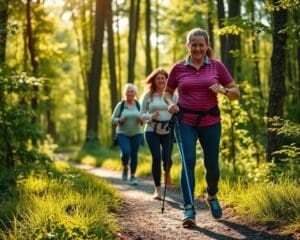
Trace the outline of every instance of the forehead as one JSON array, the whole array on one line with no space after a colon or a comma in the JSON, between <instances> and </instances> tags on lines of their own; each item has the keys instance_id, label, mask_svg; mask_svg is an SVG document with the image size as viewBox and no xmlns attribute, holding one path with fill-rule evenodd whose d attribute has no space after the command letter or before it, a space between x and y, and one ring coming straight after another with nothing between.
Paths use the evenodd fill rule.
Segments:
<instances>
[{"instance_id":1,"label":"forehead","mask_svg":"<svg viewBox=\"0 0 300 240\"><path fill-rule=\"evenodd\" d=\"M160 72L160 73L157 74L155 78L159 78L166 77L165 74L164 74Z\"/></svg>"},{"instance_id":2,"label":"forehead","mask_svg":"<svg viewBox=\"0 0 300 240\"><path fill-rule=\"evenodd\" d=\"M194 43L200 43L205 42L206 44L206 41L204 37L205 36L194 36L190 38L190 40L189 44Z\"/></svg>"},{"instance_id":3,"label":"forehead","mask_svg":"<svg viewBox=\"0 0 300 240\"><path fill-rule=\"evenodd\" d=\"M126 90L126 92L135 92L135 89L131 87L128 87Z\"/></svg>"}]
</instances>

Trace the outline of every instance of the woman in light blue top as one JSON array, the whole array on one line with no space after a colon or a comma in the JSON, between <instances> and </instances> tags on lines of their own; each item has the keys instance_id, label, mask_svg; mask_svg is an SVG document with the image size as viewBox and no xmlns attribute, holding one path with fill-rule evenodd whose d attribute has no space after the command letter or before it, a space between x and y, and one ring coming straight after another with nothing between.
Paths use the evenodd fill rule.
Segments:
<instances>
[{"instance_id":1,"label":"woman in light blue top","mask_svg":"<svg viewBox=\"0 0 300 240\"><path fill-rule=\"evenodd\" d=\"M140 116L140 106L138 102L135 98L137 93L137 89L134 85L129 83L125 85L124 90L125 100L120 101L116 106L113 112L111 119L113 124L118 124L116 128L117 140L119 144L121 151L121 157L123 168L122 177L123 181L127 181L129 168L128 165L130 161L130 171L131 175L130 180L130 184L137 185L138 183L136 179L135 174L137 168L138 160L138 151L140 146L143 139L143 131L142 127L144 120Z\"/></svg>"},{"instance_id":2,"label":"woman in light blue top","mask_svg":"<svg viewBox=\"0 0 300 240\"><path fill-rule=\"evenodd\" d=\"M142 118L148 122L145 128L145 132L146 140L152 156L152 173L155 186L155 190L153 198L157 200L161 200L161 160L163 163L163 167L165 175L165 179L167 188L172 187L172 182L170 174L170 170L172 165L171 154L173 143L171 138L173 134L169 131L168 124L172 115L168 111L168 107L162 96L165 87L168 74L164 69L158 68L153 71L146 79L147 88L146 89L142 99L142 109L141 107Z\"/></svg>"}]
</instances>

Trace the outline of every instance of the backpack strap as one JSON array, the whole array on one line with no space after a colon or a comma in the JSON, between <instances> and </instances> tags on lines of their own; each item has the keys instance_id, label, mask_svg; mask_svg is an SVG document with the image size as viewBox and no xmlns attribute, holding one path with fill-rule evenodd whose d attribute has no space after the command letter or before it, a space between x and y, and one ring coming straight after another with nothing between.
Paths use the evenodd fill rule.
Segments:
<instances>
[{"instance_id":1,"label":"backpack strap","mask_svg":"<svg viewBox=\"0 0 300 240\"><path fill-rule=\"evenodd\" d=\"M121 117L121 113L122 113L125 107L125 100L122 100L120 108L120 111L118 117Z\"/></svg>"},{"instance_id":2,"label":"backpack strap","mask_svg":"<svg viewBox=\"0 0 300 240\"><path fill-rule=\"evenodd\" d=\"M121 115L125 107L125 100L122 100L120 108L120 111L118 117L121 117ZM140 110L140 105L138 101L136 99L135 101L136 106L138 110L139 112Z\"/></svg>"}]
</instances>

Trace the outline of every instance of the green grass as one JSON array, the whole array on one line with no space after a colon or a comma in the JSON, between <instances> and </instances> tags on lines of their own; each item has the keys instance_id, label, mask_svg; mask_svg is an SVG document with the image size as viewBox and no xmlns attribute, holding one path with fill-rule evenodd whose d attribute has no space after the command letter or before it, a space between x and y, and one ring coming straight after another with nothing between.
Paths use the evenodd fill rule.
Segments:
<instances>
[{"instance_id":1,"label":"green grass","mask_svg":"<svg viewBox=\"0 0 300 240\"><path fill-rule=\"evenodd\" d=\"M11 209L6 212L0 211L0 218L2 223L0 231L0 239L102 239L115 239L116 232L119 230L116 218L116 214L120 206L121 202L119 194L105 181L78 170L70 167L65 163L58 163L46 171L41 169L33 170L28 174L24 175L19 175L17 182L16 190L18 194L11 195L10 201L1 201L1 209ZM11 201L15 207L11 206Z\"/></svg>"}]
</instances>

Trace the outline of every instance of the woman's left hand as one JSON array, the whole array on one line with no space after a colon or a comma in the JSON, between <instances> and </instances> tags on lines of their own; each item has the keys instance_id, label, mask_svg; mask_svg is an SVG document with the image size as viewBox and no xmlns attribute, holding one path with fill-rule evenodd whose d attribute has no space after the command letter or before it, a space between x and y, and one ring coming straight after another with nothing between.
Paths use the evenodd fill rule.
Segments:
<instances>
[{"instance_id":1,"label":"woman's left hand","mask_svg":"<svg viewBox=\"0 0 300 240\"><path fill-rule=\"evenodd\" d=\"M218 84L214 84L210 86L209 89L216 94L220 93L225 94L226 90L222 85Z\"/></svg>"},{"instance_id":2,"label":"woman's left hand","mask_svg":"<svg viewBox=\"0 0 300 240\"><path fill-rule=\"evenodd\" d=\"M138 121L139 124L144 125L145 121L143 118L139 118Z\"/></svg>"}]
</instances>

